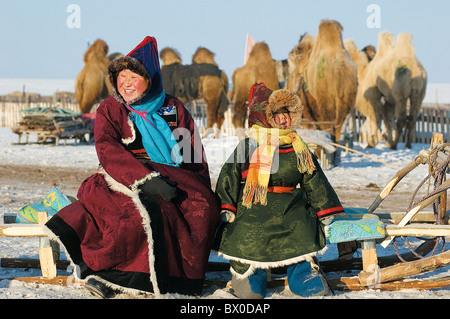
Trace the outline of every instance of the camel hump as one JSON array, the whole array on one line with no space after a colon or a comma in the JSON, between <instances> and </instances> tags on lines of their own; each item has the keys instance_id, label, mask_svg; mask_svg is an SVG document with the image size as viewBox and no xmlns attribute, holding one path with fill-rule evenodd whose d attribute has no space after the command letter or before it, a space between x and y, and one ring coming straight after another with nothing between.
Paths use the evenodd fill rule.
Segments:
<instances>
[{"instance_id":1,"label":"camel hump","mask_svg":"<svg viewBox=\"0 0 450 319\"><path fill-rule=\"evenodd\" d=\"M380 32L378 39L378 43L377 56L381 57L386 55L387 54L393 49L394 45L395 38L393 34L388 32L382 31L384 32Z\"/></svg>"},{"instance_id":2,"label":"camel hump","mask_svg":"<svg viewBox=\"0 0 450 319\"><path fill-rule=\"evenodd\" d=\"M404 32L399 34L397 38L397 42L395 46L395 50L399 55L406 56L414 56L415 54L415 48L412 40L412 36L410 33Z\"/></svg>"},{"instance_id":3,"label":"camel hump","mask_svg":"<svg viewBox=\"0 0 450 319\"><path fill-rule=\"evenodd\" d=\"M340 23L334 20L322 20L319 25L319 30L317 36L317 49L329 49L334 50L343 48L342 37L342 32L343 28Z\"/></svg>"},{"instance_id":4,"label":"camel hump","mask_svg":"<svg viewBox=\"0 0 450 319\"><path fill-rule=\"evenodd\" d=\"M359 50L356 45L353 39L346 39L344 42L344 46L347 51L348 51L351 56L354 54L355 56L359 51Z\"/></svg>"},{"instance_id":5,"label":"camel hump","mask_svg":"<svg viewBox=\"0 0 450 319\"><path fill-rule=\"evenodd\" d=\"M196 51L193 56L192 61L194 63L202 64L203 63L217 65L214 59L215 55L215 54L206 48L202 47L199 47Z\"/></svg>"},{"instance_id":6,"label":"camel hump","mask_svg":"<svg viewBox=\"0 0 450 319\"><path fill-rule=\"evenodd\" d=\"M164 66L170 65L176 63L180 63L181 65L181 57L177 50L167 47L160 51L160 57L162 61Z\"/></svg>"}]
</instances>

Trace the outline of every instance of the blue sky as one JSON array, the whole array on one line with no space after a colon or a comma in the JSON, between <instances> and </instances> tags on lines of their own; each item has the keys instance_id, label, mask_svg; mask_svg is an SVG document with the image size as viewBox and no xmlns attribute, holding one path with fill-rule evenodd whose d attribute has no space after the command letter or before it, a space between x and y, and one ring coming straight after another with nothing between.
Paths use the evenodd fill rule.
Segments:
<instances>
[{"instance_id":1,"label":"blue sky","mask_svg":"<svg viewBox=\"0 0 450 319\"><path fill-rule=\"evenodd\" d=\"M175 48L181 53L184 64L190 64L193 54L198 46L207 47L216 54L216 61L230 78L234 70L243 65L246 34L250 34L256 41L263 41L269 44L274 59L285 59L303 33L317 34L318 25L322 19L338 20L344 28L343 39L352 38L360 49L369 44L376 45L379 32L388 31L396 35L401 32L410 32L413 36L417 56L427 70L430 83L449 83L450 65L449 61L450 43L450 0L338 0L191 0L129 0L125 1L73 0L42 0L36 1L14 0L0 0L0 78L37 78L74 79L83 67L82 58L88 43L100 38L108 43L110 52L129 53L147 34L156 37L159 49L169 46ZM77 5L80 10L79 19L80 24L70 28L66 22L75 11L66 11L71 4ZM367 10L370 4L375 4L379 10L379 27L370 27L366 21L376 12Z\"/></svg>"}]
</instances>

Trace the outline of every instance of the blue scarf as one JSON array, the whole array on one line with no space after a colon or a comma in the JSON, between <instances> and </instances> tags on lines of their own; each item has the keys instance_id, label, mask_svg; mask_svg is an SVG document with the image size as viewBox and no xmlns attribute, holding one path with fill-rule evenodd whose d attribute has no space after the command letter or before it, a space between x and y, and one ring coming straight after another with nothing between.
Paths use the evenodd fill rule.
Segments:
<instances>
[{"instance_id":1,"label":"blue scarf","mask_svg":"<svg viewBox=\"0 0 450 319\"><path fill-rule=\"evenodd\" d=\"M157 113L163 105L165 100L165 94L163 90L162 92L143 103L139 105L125 106L131 111L139 116L132 116L132 119L142 136L142 142L147 154L153 162L170 165L178 167L182 163L183 159L181 155L179 147L167 122Z\"/></svg>"}]
</instances>

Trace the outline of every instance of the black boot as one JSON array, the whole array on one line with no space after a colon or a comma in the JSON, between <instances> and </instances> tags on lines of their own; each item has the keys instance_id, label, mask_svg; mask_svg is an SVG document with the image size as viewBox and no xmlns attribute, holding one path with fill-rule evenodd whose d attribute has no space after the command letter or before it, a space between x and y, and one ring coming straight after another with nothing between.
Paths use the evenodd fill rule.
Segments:
<instances>
[{"instance_id":1,"label":"black boot","mask_svg":"<svg viewBox=\"0 0 450 319\"><path fill-rule=\"evenodd\" d=\"M91 279L88 279L84 286L93 296L104 299L110 298L115 296L116 293L115 290L109 287L103 283L93 278L89 278Z\"/></svg>"}]
</instances>

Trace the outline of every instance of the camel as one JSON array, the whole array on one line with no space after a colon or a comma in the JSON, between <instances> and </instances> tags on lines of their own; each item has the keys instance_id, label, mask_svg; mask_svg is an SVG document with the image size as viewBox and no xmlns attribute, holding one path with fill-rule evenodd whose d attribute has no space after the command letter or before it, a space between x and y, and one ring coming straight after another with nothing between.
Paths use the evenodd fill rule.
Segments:
<instances>
[{"instance_id":1,"label":"camel","mask_svg":"<svg viewBox=\"0 0 450 319\"><path fill-rule=\"evenodd\" d=\"M322 20L319 26L319 30L316 39L309 35L302 36L299 43L290 53L290 67L293 73L288 86L301 97L304 107L303 116L308 120L316 123L317 128L325 130L326 125L331 123L330 135L338 142L342 125L346 117L354 107L358 86L356 66L344 47L341 35L343 28L336 20Z\"/></svg>"},{"instance_id":2,"label":"camel","mask_svg":"<svg viewBox=\"0 0 450 319\"><path fill-rule=\"evenodd\" d=\"M364 50L359 50L352 39L348 39L344 41L344 46L357 67L358 89L355 105L355 109L357 110L366 117L366 122L368 126L368 135L365 137L368 143L368 147L374 147L378 139L378 134L382 134L378 129L378 127L381 122L382 112L381 108L374 108L370 103L362 101L364 86L360 83L362 83L368 65L375 55L371 56Z\"/></svg>"},{"instance_id":3,"label":"camel","mask_svg":"<svg viewBox=\"0 0 450 319\"><path fill-rule=\"evenodd\" d=\"M397 42L394 47L394 35L387 32L380 32L377 53L372 61L368 64L360 86L356 108L361 110L371 108L371 112L377 113L377 117L372 126L372 130L381 131L380 123L382 119L386 129L383 135L386 141L386 146L391 149L396 149L403 129L407 129L407 135L405 147L410 148L415 134L415 123L425 95L427 79L426 71L416 57L411 34L407 33L400 33L397 38ZM371 141L368 146L373 147L376 141ZM410 105L408 115L408 101Z\"/></svg>"},{"instance_id":4,"label":"camel","mask_svg":"<svg viewBox=\"0 0 450 319\"><path fill-rule=\"evenodd\" d=\"M98 39L88 47L83 58L84 64L83 68L76 78L75 83L75 96L78 102L82 114L85 114L90 112L93 105L100 100L105 98L111 95L112 89L108 79L107 68L110 61L107 55L109 48L105 41Z\"/></svg>"},{"instance_id":5,"label":"camel","mask_svg":"<svg viewBox=\"0 0 450 319\"><path fill-rule=\"evenodd\" d=\"M163 84L166 93L174 96L184 103L187 103L199 99L204 99L206 104L207 124L207 128L202 137L207 137L216 123L216 130L213 138L218 138L224 119L224 114L229 104L227 96L228 88L228 78L225 73L219 69L214 59L215 54L205 48L199 47L193 56L191 65L182 65L182 61L178 52L171 48L164 48L160 53L160 57L163 63L161 68Z\"/></svg>"},{"instance_id":6,"label":"camel","mask_svg":"<svg viewBox=\"0 0 450 319\"><path fill-rule=\"evenodd\" d=\"M304 77L304 71L308 64L315 42L315 37L309 34L305 34L301 36L297 46L292 49L288 56L289 74L287 88L291 91L297 93L301 98L303 106L303 117L310 120L314 118L313 110L316 106L316 102L310 91L306 89L306 85Z\"/></svg>"},{"instance_id":7,"label":"camel","mask_svg":"<svg viewBox=\"0 0 450 319\"><path fill-rule=\"evenodd\" d=\"M263 42L256 42L249 55L249 57L245 65L235 70L232 76L232 87L229 93L229 98L230 102L233 106L233 124L236 130L239 140L242 140L245 136L244 130L248 106L249 92L252 85L256 83L263 82L269 89L274 90L279 89L278 75L276 63L272 58L268 45Z\"/></svg>"}]
</instances>

